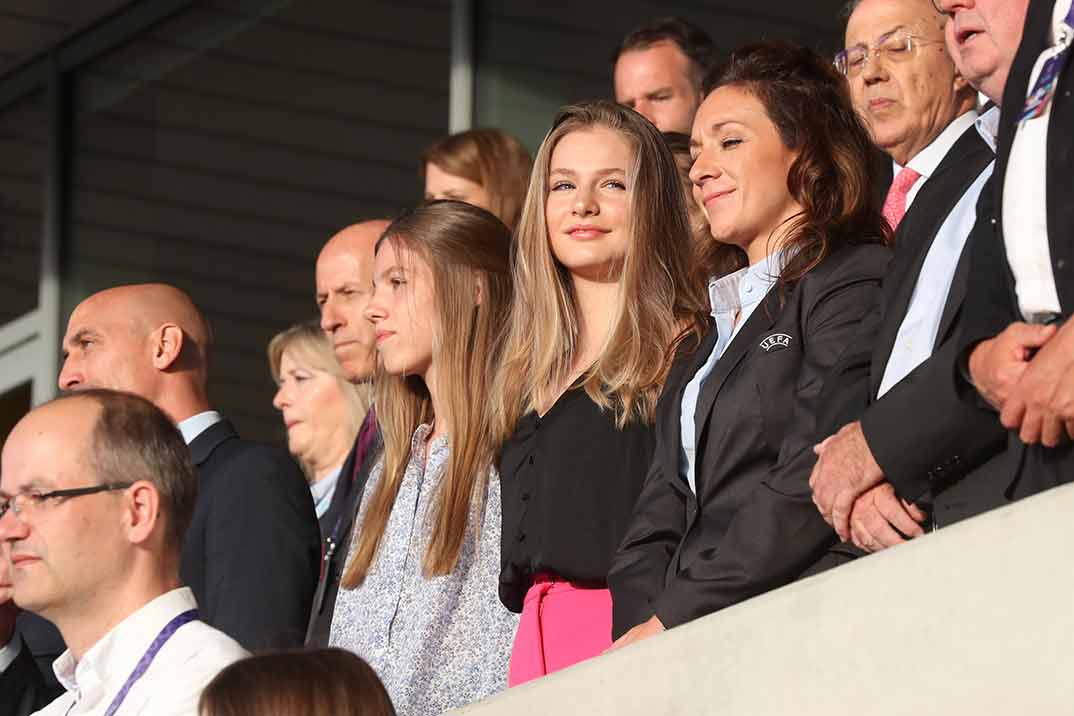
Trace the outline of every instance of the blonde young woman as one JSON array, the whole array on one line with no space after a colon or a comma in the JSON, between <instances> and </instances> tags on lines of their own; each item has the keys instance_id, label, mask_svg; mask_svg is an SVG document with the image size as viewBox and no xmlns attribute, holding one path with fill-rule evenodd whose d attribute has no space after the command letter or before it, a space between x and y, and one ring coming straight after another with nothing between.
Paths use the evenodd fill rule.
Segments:
<instances>
[{"instance_id":1,"label":"blonde young woman","mask_svg":"<svg viewBox=\"0 0 1074 716\"><path fill-rule=\"evenodd\" d=\"M604 577L627 526L653 454L653 414L676 344L701 326L703 297L687 283L692 249L686 210L675 161L658 131L641 114L612 103L602 101L566 107L560 112L539 151L517 235L513 271L516 291L504 364L496 384L502 446L501 460L504 520L500 596L505 606L523 615L511 658L510 684L518 684L600 653L611 644L611 600Z\"/></svg>"},{"instance_id":2,"label":"blonde young woman","mask_svg":"<svg viewBox=\"0 0 1074 716\"><path fill-rule=\"evenodd\" d=\"M517 224L526 192L532 161L529 153L519 140L503 131L495 128L478 128L454 134L438 141L423 152L421 168L426 200L448 199L462 201L488 210L497 216L512 230Z\"/></svg>"},{"instance_id":3,"label":"blonde young woman","mask_svg":"<svg viewBox=\"0 0 1074 716\"><path fill-rule=\"evenodd\" d=\"M308 480L323 538L331 530L336 517L329 512L340 472L370 405L369 388L350 383L344 377L330 342L317 323L309 322L292 326L273 337L268 346L268 356L271 372L278 388L272 403L280 412L287 431L289 452L299 461Z\"/></svg>"},{"instance_id":4,"label":"blonde young woman","mask_svg":"<svg viewBox=\"0 0 1074 716\"><path fill-rule=\"evenodd\" d=\"M377 244L374 271L375 290L365 314L375 324L379 365L375 385L377 412L386 448L366 486L347 563L337 599L329 644L351 650L369 661L386 685L399 714L438 714L486 696L505 687L508 654L518 619L499 604L496 590L500 534L500 483L492 464L496 447L487 407L492 374L502 357L500 334L510 303L509 230L489 212L460 202L438 201L417 208L392 223Z\"/></svg>"}]
</instances>

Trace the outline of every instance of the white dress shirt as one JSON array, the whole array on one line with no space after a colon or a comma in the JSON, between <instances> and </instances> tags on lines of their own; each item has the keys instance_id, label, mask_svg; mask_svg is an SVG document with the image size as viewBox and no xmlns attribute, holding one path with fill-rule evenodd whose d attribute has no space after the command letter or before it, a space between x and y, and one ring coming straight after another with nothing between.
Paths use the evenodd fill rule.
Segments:
<instances>
[{"instance_id":1,"label":"white dress shirt","mask_svg":"<svg viewBox=\"0 0 1074 716\"><path fill-rule=\"evenodd\" d=\"M916 282L907 311L900 326L882 377L877 396L881 397L932 354L950 289L965 243L976 221L976 207L981 191L993 172L994 162L990 162L978 176L944 220L927 253ZM998 126L999 108L993 107L975 119L977 130L994 153L996 146L996 130ZM975 116L976 112L969 112L954 121L964 128L968 126L964 118ZM934 155L929 158L930 171L934 171L939 162ZM945 154L954 145L952 140L945 150ZM943 135L928 148L931 150ZM909 162L912 167L918 156ZM914 189L925 183L919 181Z\"/></svg>"},{"instance_id":2,"label":"white dress shirt","mask_svg":"<svg viewBox=\"0 0 1074 716\"><path fill-rule=\"evenodd\" d=\"M77 661L69 649L54 662L54 673L67 692L37 713L41 716L100 716L104 714L158 634L176 616L197 606L189 588L178 588L156 598L123 620L95 644ZM115 716L197 716L201 691L216 674L227 665L249 655L235 640L199 621L194 621L183 625L166 641L145 673L130 689Z\"/></svg>"},{"instance_id":3,"label":"white dress shirt","mask_svg":"<svg viewBox=\"0 0 1074 716\"><path fill-rule=\"evenodd\" d=\"M710 280L708 289L718 338L707 360L695 374L684 390L680 406L680 427L681 435L680 458L680 475L696 494L696 446L697 442L695 416L697 405L703 385L730 344L755 309L778 279L779 273L783 266L783 251L777 251L755 264L720 278Z\"/></svg>"},{"instance_id":4,"label":"white dress shirt","mask_svg":"<svg viewBox=\"0 0 1074 716\"><path fill-rule=\"evenodd\" d=\"M1048 240L1047 213L1047 138L1049 129L1051 102L1041 116L1020 122L1016 130L1007 165L1002 201L1004 239L1008 262L1015 279L1019 307L1023 317L1028 319L1035 313L1062 311L1056 289ZM1072 42L1074 34L1064 21L1071 6L1071 0L1056 0L1049 40L1052 46L1044 51L1036 62L1023 96L1027 96L1034 86L1045 62Z\"/></svg>"},{"instance_id":5,"label":"white dress shirt","mask_svg":"<svg viewBox=\"0 0 1074 716\"><path fill-rule=\"evenodd\" d=\"M217 411L209 410L197 414L179 422L177 426L181 433L186 444L189 445L203 432L224 419Z\"/></svg>"},{"instance_id":6,"label":"white dress shirt","mask_svg":"<svg viewBox=\"0 0 1074 716\"><path fill-rule=\"evenodd\" d=\"M976 121L978 114L976 110L969 110L952 121L933 141L907 162L907 165L922 177L911 188L907 194L906 210L908 211L921 188L935 171L944 158L963 133ZM904 167L893 161L893 176L897 176Z\"/></svg>"},{"instance_id":7,"label":"white dress shirt","mask_svg":"<svg viewBox=\"0 0 1074 716\"><path fill-rule=\"evenodd\" d=\"M2 647L0 647L0 674L4 673L15 660L18 656L22 647L21 638L17 633Z\"/></svg>"}]
</instances>

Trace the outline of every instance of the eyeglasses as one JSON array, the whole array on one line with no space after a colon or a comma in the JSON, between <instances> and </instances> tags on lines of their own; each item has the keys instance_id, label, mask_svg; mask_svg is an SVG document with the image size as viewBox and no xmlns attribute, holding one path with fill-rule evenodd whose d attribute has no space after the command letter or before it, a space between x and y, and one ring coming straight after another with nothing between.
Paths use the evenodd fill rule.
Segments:
<instances>
[{"instance_id":1,"label":"eyeglasses","mask_svg":"<svg viewBox=\"0 0 1074 716\"><path fill-rule=\"evenodd\" d=\"M915 47L933 44L942 44L943 40L932 40L911 34L904 31L898 31L882 36L871 49L863 44L843 50L836 55L834 62L836 69L849 78L860 75L871 57L878 59L882 56L886 56L889 61L898 62L907 60L912 54Z\"/></svg>"},{"instance_id":2,"label":"eyeglasses","mask_svg":"<svg viewBox=\"0 0 1074 716\"><path fill-rule=\"evenodd\" d=\"M134 483L107 483L98 485L86 487L56 490L49 492L37 492L33 491L21 492L8 498L0 498L0 520L11 510L18 517L29 516L39 511L50 500L71 498L105 492L122 490L131 487Z\"/></svg>"}]
</instances>

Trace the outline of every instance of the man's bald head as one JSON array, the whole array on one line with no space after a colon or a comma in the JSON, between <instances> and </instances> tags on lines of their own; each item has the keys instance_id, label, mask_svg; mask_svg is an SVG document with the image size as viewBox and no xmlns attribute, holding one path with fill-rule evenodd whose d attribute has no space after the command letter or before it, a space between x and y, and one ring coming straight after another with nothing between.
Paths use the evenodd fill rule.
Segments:
<instances>
[{"instance_id":1,"label":"man's bald head","mask_svg":"<svg viewBox=\"0 0 1074 716\"><path fill-rule=\"evenodd\" d=\"M390 222L386 220L373 220L352 225L335 234L324 246L318 258L316 268L316 297L321 315L321 326L332 343L337 358L346 376L354 383L371 379L375 363L375 333L372 325L363 315L372 291L374 248L377 241Z\"/></svg>"},{"instance_id":2,"label":"man's bald head","mask_svg":"<svg viewBox=\"0 0 1074 716\"><path fill-rule=\"evenodd\" d=\"M72 312L64 339L64 363L59 379L59 387L65 391L93 388L108 388L135 393L153 401L178 421L207 408L206 387L212 336L211 327L188 295L174 286L153 283L121 286L99 292L86 299Z\"/></svg>"}]
</instances>

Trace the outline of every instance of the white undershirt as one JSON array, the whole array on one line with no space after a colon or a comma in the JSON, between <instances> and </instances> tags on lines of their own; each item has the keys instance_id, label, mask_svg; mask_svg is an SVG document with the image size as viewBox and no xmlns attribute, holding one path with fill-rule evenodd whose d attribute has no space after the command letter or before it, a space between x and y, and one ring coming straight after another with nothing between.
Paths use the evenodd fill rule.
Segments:
<instances>
[{"instance_id":1,"label":"white undershirt","mask_svg":"<svg viewBox=\"0 0 1074 716\"><path fill-rule=\"evenodd\" d=\"M1047 142L1050 120L1051 101L1041 116L1021 122L1016 129L1006 171L1003 194L1003 232L1008 261L1016 282L1016 291L1021 314L1027 319L1036 313L1061 311L1053 273L1048 238L1047 215ZM1063 22L1071 6L1071 0L1056 0L1054 7L1048 47L1039 57L1030 76L1025 96L1031 91L1046 61L1069 43L1074 35ZM1065 44L1055 45L1061 29L1065 29Z\"/></svg>"}]
</instances>

